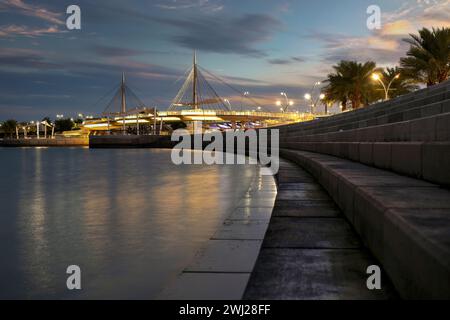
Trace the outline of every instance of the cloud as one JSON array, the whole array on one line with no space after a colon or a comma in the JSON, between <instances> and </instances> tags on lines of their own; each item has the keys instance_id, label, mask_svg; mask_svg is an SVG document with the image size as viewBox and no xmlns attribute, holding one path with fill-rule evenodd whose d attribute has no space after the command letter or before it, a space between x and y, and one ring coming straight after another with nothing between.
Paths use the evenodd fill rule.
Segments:
<instances>
[{"instance_id":1,"label":"cloud","mask_svg":"<svg viewBox=\"0 0 450 320\"><path fill-rule=\"evenodd\" d=\"M398 60L407 51L407 45L399 37L387 36L382 36L377 34L366 36L351 36L342 34L322 33L314 33L309 36L322 42L325 48L324 52L321 56L322 60L327 63L336 63L341 60L374 61L380 64L391 66L397 64Z\"/></svg>"},{"instance_id":2,"label":"cloud","mask_svg":"<svg viewBox=\"0 0 450 320\"><path fill-rule=\"evenodd\" d=\"M450 27L450 0L437 0L435 1L428 1L408 2L404 4L397 10L383 14L383 22L381 30L375 30L369 34L364 36L351 36L342 34L324 33L313 32L308 36L320 40L324 45L326 50L322 57L323 61L331 63L335 63L343 59L364 61L371 60L384 65L395 65L408 49L408 45L402 40L412 33L416 33L421 28L425 27L429 28L434 27Z\"/></svg>"},{"instance_id":3,"label":"cloud","mask_svg":"<svg viewBox=\"0 0 450 320\"><path fill-rule=\"evenodd\" d=\"M17 36L34 37L64 32L66 31L59 30L57 26L51 26L47 28L31 28L26 26L11 25L7 26L0 26L0 37L12 37Z\"/></svg>"},{"instance_id":4,"label":"cloud","mask_svg":"<svg viewBox=\"0 0 450 320\"><path fill-rule=\"evenodd\" d=\"M145 53L145 51L137 50L130 49L126 48L110 46L100 45L95 45L92 49L92 51L96 53L98 55L104 57L127 57L140 55Z\"/></svg>"},{"instance_id":5,"label":"cloud","mask_svg":"<svg viewBox=\"0 0 450 320\"><path fill-rule=\"evenodd\" d=\"M20 14L40 19L57 25L62 25L66 23L61 19L62 13L53 12L40 6L28 4L21 0L0 0L0 8L7 11L10 10L14 11Z\"/></svg>"},{"instance_id":6,"label":"cloud","mask_svg":"<svg viewBox=\"0 0 450 320\"><path fill-rule=\"evenodd\" d=\"M94 53L100 57L107 58L126 57L130 57L144 55L148 54L155 55L165 55L163 56L172 55L185 55L185 53L178 52L174 51L162 50L149 50L133 49L113 46L103 45L94 45L92 46L88 46L88 50Z\"/></svg>"},{"instance_id":7,"label":"cloud","mask_svg":"<svg viewBox=\"0 0 450 320\"><path fill-rule=\"evenodd\" d=\"M304 62L305 60L304 58L300 57L290 57L292 58L282 59L267 59L268 63L276 65L291 65L289 64Z\"/></svg>"},{"instance_id":8,"label":"cloud","mask_svg":"<svg viewBox=\"0 0 450 320\"><path fill-rule=\"evenodd\" d=\"M80 76L87 77L95 77L99 76L107 78L117 76L124 72L131 74L142 79L159 79L163 78L170 79L175 79L180 76L180 72L175 69L160 66L132 60L127 55L119 55L109 58L109 56L102 60L98 61L98 59L91 61L79 61L70 59L66 59L62 56L57 56L50 53L37 50L16 48L3 48L0 52L0 71L10 70L44 73L42 72L56 72L74 77Z\"/></svg>"},{"instance_id":9,"label":"cloud","mask_svg":"<svg viewBox=\"0 0 450 320\"><path fill-rule=\"evenodd\" d=\"M232 18L224 16L216 17L198 17L195 19L181 19L155 18L157 22L173 27L179 30L180 34L172 36L172 41L185 48L194 49L198 49L203 51L219 53L232 53L256 57L263 57L267 55L264 51L255 48L256 45L270 39L273 33L280 28L281 22L271 16L264 14L247 14L240 17Z\"/></svg>"},{"instance_id":10,"label":"cloud","mask_svg":"<svg viewBox=\"0 0 450 320\"><path fill-rule=\"evenodd\" d=\"M426 27L450 27L450 0L446 0L435 4L425 8L424 13L420 18L419 23Z\"/></svg>"},{"instance_id":11,"label":"cloud","mask_svg":"<svg viewBox=\"0 0 450 320\"><path fill-rule=\"evenodd\" d=\"M224 6L218 3L214 3L209 0L164 0L159 2L154 5L160 9L169 10L178 10L195 9L199 9L203 11L210 12L217 12L223 10Z\"/></svg>"},{"instance_id":12,"label":"cloud","mask_svg":"<svg viewBox=\"0 0 450 320\"><path fill-rule=\"evenodd\" d=\"M39 51L27 49L13 48L3 48L0 52L0 63L1 69L8 69L12 68L17 69L56 69L62 67L59 64L52 62L47 61L45 54Z\"/></svg>"},{"instance_id":13,"label":"cloud","mask_svg":"<svg viewBox=\"0 0 450 320\"><path fill-rule=\"evenodd\" d=\"M386 21L385 27L389 28L392 24L393 27L398 27L397 34L404 32L404 34L414 33L419 29L425 27L429 28L434 27L450 27L450 0L444 0L422 1L419 0L415 3L407 2L399 9L395 11L387 13L383 15Z\"/></svg>"},{"instance_id":14,"label":"cloud","mask_svg":"<svg viewBox=\"0 0 450 320\"><path fill-rule=\"evenodd\" d=\"M392 36L405 35L414 32L417 30L413 23L408 20L401 19L403 20L399 20L384 24L381 30L380 34L384 36L389 36L394 35Z\"/></svg>"},{"instance_id":15,"label":"cloud","mask_svg":"<svg viewBox=\"0 0 450 320\"><path fill-rule=\"evenodd\" d=\"M278 65L284 65L291 64L292 62L292 60L288 59L268 59L270 60L266 60L271 64Z\"/></svg>"},{"instance_id":16,"label":"cloud","mask_svg":"<svg viewBox=\"0 0 450 320\"><path fill-rule=\"evenodd\" d=\"M306 60L305 58L298 56L296 57L292 57L291 59L297 62L305 62Z\"/></svg>"}]
</instances>

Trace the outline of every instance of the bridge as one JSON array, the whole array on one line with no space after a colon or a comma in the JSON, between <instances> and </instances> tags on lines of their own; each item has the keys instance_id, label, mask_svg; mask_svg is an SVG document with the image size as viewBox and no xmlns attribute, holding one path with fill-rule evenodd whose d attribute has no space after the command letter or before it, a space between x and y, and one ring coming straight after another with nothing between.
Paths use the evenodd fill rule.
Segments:
<instances>
[{"instance_id":1,"label":"bridge","mask_svg":"<svg viewBox=\"0 0 450 320\"><path fill-rule=\"evenodd\" d=\"M291 112L288 105L280 109L280 112L265 111L258 103L243 92L229 84L224 80L198 65L196 53L194 52L193 64L187 73L186 79L166 111L158 111L156 107L150 108L143 103L126 83L124 73L120 84L114 92L113 96L99 118L85 121L83 128L87 132L112 131L120 131L125 132L128 127L134 127L139 135L139 127L143 125L149 125L153 127L153 133L162 132L164 123L183 122L189 124L195 121L201 121L207 123L230 123L232 128L236 128L240 123L242 127L255 126L269 126L310 120L315 117L309 113ZM248 110L235 110L228 99L220 96L207 79L208 78L229 88L246 103ZM249 125L253 122L258 122L258 124Z\"/></svg>"}]
</instances>

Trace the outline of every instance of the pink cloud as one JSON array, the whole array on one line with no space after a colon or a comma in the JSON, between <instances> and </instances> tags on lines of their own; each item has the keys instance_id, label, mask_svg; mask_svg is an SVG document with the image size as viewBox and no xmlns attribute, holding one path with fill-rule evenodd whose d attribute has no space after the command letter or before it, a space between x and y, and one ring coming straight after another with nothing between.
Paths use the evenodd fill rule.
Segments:
<instances>
[{"instance_id":1,"label":"pink cloud","mask_svg":"<svg viewBox=\"0 0 450 320\"><path fill-rule=\"evenodd\" d=\"M0 26L0 37L10 37L17 36L34 37L57 33L64 32L64 31L59 30L57 26L52 26L45 28L34 29L26 26L10 25L8 26Z\"/></svg>"},{"instance_id":2,"label":"pink cloud","mask_svg":"<svg viewBox=\"0 0 450 320\"><path fill-rule=\"evenodd\" d=\"M34 5L28 4L21 0L0 0L0 9L5 10L11 9L16 11L24 15L33 17L55 24L59 25L63 25L64 21L61 19L62 13L53 12L42 7Z\"/></svg>"}]
</instances>

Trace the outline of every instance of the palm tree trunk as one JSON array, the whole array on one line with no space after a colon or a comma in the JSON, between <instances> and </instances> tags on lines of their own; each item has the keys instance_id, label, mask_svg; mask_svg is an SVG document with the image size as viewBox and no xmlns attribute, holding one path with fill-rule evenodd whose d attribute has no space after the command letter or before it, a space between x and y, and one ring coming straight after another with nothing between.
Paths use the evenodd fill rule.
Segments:
<instances>
[{"instance_id":1,"label":"palm tree trunk","mask_svg":"<svg viewBox=\"0 0 450 320\"><path fill-rule=\"evenodd\" d=\"M447 80L448 76L448 72L444 70L445 71L440 72L438 80L440 84L441 83Z\"/></svg>"}]
</instances>

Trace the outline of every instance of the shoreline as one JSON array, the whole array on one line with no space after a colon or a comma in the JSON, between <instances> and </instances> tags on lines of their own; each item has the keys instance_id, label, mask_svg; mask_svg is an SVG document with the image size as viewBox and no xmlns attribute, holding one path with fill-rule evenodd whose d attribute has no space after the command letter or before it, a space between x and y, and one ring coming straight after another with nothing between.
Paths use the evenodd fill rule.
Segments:
<instances>
[{"instance_id":1,"label":"shoreline","mask_svg":"<svg viewBox=\"0 0 450 320\"><path fill-rule=\"evenodd\" d=\"M89 138L88 137L84 138L58 138L26 139L6 139L0 140L0 147L56 147L79 146L89 146Z\"/></svg>"},{"instance_id":2,"label":"shoreline","mask_svg":"<svg viewBox=\"0 0 450 320\"><path fill-rule=\"evenodd\" d=\"M274 175L265 175L261 173L269 169L258 165L258 168L248 190L212 236L207 242L195 255L193 259L169 285L157 296L158 301L167 299L174 300L239 300L243 298L249 280L254 270L272 214L277 193L277 188ZM216 290L219 286L223 290Z\"/></svg>"}]
</instances>

